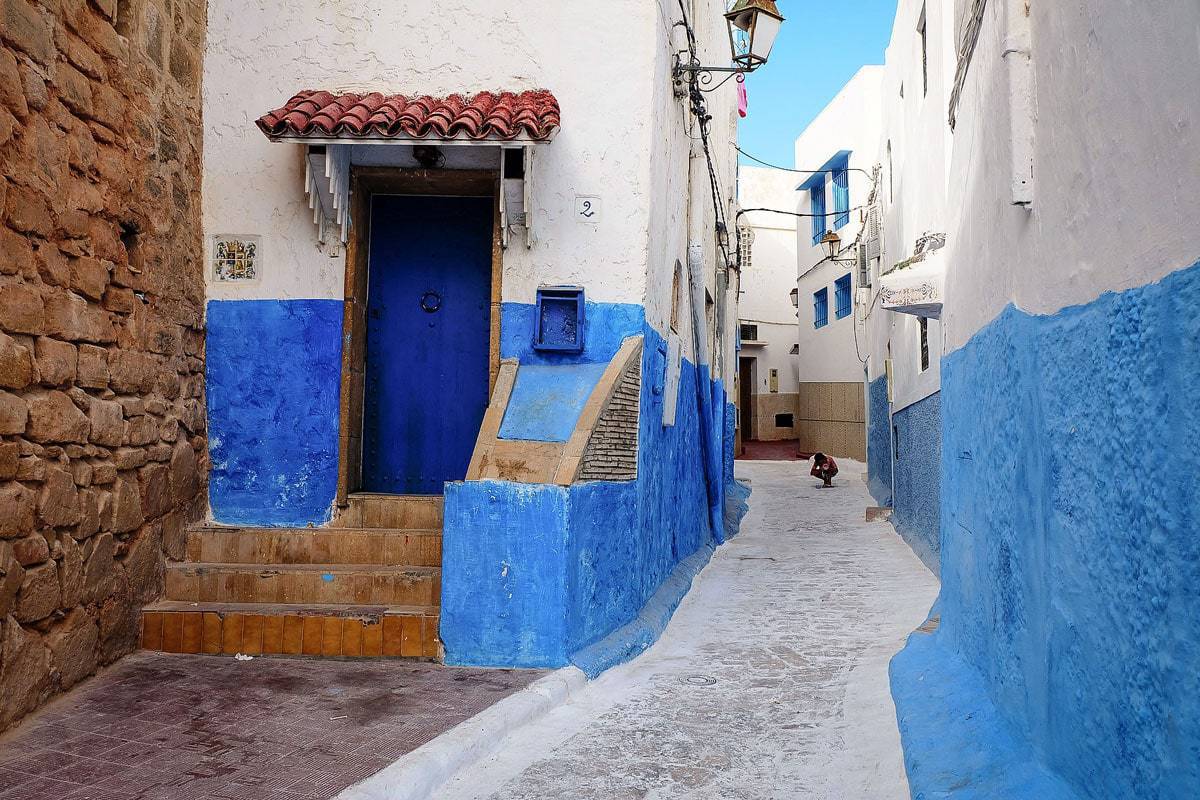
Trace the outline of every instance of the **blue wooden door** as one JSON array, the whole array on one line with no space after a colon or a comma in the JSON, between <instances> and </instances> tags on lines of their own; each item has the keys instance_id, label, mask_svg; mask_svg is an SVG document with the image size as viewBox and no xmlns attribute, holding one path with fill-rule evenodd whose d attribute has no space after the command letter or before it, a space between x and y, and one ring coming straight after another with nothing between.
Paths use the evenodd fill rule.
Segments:
<instances>
[{"instance_id":1,"label":"blue wooden door","mask_svg":"<svg viewBox=\"0 0 1200 800\"><path fill-rule=\"evenodd\" d=\"M489 198L377 195L372 200L368 288L366 366L363 430L363 490L399 494L442 494L444 481L464 479L488 399L491 263L494 202Z\"/></svg>"}]
</instances>

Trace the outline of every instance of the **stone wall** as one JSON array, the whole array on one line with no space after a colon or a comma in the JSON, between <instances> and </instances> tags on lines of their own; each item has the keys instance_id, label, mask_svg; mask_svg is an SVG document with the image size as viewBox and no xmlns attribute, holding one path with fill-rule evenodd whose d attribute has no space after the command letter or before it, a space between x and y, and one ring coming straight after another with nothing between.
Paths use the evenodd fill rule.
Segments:
<instances>
[{"instance_id":1,"label":"stone wall","mask_svg":"<svg viewBox=\"0 0 1200 800\"><path fill-rule=\"evenodd\" d=\"M199 69L205 22L204 0L0 0L0 631L0 729L136 646L140 606L161 590L163 552L182 557L185 523L200 501L207 464L203 391L203 277L200 259L199 175L200 161Z\"/></svg>"},{"instance_id":2,"label":"stone wall","mask_svg":"<svg viewBox=\"0 0 1200 800\"><path fill-rule=\"evenodd\" d=\"M798 393L775 393L765 392L753 395L754 424L752 439L760 441L774 441L791 440L796 438L795 420L798 401ZM776 423L781 422L780 416L790 416L791 423L783 426Z\"/></svg>"},{"instance_id":3,"label":"stone wall","mask_svg":"<svg viewBox=\"0 0 1200 800\"><path fill-rule=\"evenodd\" d=\"M588 443L580 470L579 480L633 480L637 478L639 407L640 402L641 366L640 359L634 359L625 370Z\"/></svg>"},{"instance_id":4,"label":"stone wall","mask_svg":"<svg viewBox=\"0 0 1200 800\"><path fill-rule=\"evenodd\" d=\"M866 462L865 390L862 382L800 382L797 405L796 434L801 452L822 452L838 457L844 457Z\"/></svg>"}]
</instances>

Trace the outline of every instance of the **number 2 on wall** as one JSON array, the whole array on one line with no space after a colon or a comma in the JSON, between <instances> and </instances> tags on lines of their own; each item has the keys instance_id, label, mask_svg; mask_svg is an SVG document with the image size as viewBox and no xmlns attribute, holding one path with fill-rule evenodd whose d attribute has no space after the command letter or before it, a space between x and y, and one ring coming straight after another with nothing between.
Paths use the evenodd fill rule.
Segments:
<instances>
[{"instance_id":1,"label":"number 2 on wall","mask_svg":"<svg viewBox=\"0 0 1200 800\"><path fill-rule=\"evenodd\" d=\"M575 201L575 213L577 221L581 223L594 224L599 221L600 213L600 199L595 196L576 196Z\"/></svg>"}]
</instances>

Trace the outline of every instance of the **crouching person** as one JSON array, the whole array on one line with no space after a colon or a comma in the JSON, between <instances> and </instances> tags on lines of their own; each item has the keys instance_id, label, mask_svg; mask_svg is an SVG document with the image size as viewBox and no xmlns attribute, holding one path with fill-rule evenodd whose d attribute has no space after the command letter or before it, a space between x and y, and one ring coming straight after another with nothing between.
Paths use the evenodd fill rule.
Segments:
<instances>
[{"instance_id":1,"label":"crouching person","mask_svg":"<svg viewBox=\"0 0 1200 800\"><path fill-rule=\"evenodd\" d=\"M838 468L836 463L833 458L818 452L813 457L813 466L810 474L824 482L820 488L832 488L832 480L838 473Z\"/></svg>"}]
</instances>

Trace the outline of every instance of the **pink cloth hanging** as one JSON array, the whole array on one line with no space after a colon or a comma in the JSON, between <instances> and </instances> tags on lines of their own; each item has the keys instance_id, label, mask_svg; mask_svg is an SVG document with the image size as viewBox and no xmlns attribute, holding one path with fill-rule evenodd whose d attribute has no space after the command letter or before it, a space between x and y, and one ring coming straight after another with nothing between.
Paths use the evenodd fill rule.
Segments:
<instances>
[{"instance_id":1,"label":"pink cloth hanging","mask_svg":"<svg viewBox=\"0 0 1200 800\"><path fill-rule=\"evenodd\" d=\"M737 84L738 94L738 113L741 118L746 118L748 114L748 93L745 84L744 78L738 76Z\"/></svg>"}]
</instances>

